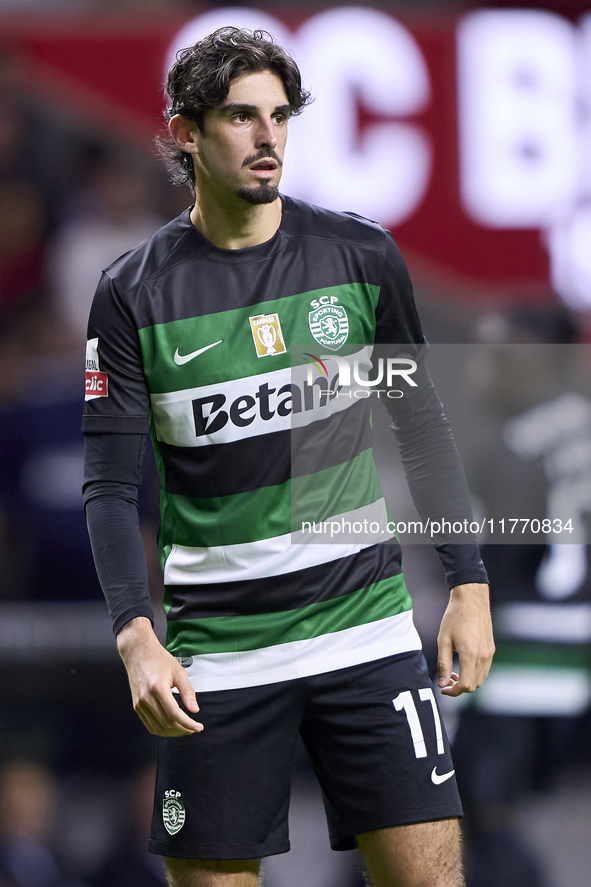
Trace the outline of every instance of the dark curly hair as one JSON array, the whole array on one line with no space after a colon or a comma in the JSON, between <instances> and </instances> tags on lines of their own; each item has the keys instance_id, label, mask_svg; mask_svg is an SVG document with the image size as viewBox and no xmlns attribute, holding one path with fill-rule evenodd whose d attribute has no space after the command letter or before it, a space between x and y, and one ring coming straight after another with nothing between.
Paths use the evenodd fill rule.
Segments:
<instances>
[{"instance_id":1,"label":"dark curly hair","mask_svg":"<svg viewBox=\"0 0 591 887\"><path fill-rule=\"evenodd\" d=\"M251 31L228 26L217 30L192 46L179 51L167 77L166 90L171 101L165 112L167 120L178 114L195 122L203 133L204 112L220 105L227 98L232 80L242 74L270 70L282 79L292 115L298 115L311 100L311 94L302 87L300 72L296 63L268 31L260 30ZM187 184L195 192L195 177L192 156L181 150L171 138L165 136L156 138L157 147L169 170L174 183L180 185Z\"/></svg>"}]
</instances>

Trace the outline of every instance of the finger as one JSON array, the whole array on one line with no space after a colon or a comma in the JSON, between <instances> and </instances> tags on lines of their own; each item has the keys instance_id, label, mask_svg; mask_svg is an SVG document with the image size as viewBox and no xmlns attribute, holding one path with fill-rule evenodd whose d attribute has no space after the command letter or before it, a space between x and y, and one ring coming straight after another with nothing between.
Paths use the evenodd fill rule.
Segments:
<instances>
[{"instance_id":1,"label":"finger","mask_svg":"<svg viewBox=\"0 0 591 887\"><path fill-rule=\"evenodd\" d=\"M447 635L441 635L438 639L438 659L437 664L438 686L444 688L449 686L452 673L453 659L453 648L451 638Z\"/></svg>"},{"instance_id":2,"label":"finger","mask_svg":"<svg viewBox=\"0 0 591 887\"><path fill-rule=\"evenodd\" d=\"M185 670L182 666L178 665L173 671L174 684L179 692L182 702L189 711L196 712L200 710L196 699L196 695Z\"/></svg>"},{"instance_id":3,"label":"finger","mask_svg":"<svg viewBox=\"0 0 591 887\"><path fill-rule=\"evenodd\" d=\"M180 723L174 718L169 716L163 708L159 707L157 711L144 704L135 710L144 724L152 734L164 737L175 737L193 734L200 731L202 726L191 720L191 726L186 726ZM181 710L178 711L182 714Z\"/></svg>"},{"instance_id":4,"label":"finger","mask_svg":"<svg viewBox=\"0 0 591 887\"><path fill-rule=\"evenodd\" d=\"M459 675L453 671L450 676L449 681L446 687L441 687L441 693L448 696L457 695L453 691L455 686L459 683Z\"/></svg>"},{"instance_id":5,"label":"finger","mask_svg":"<svg viewBox=\"0 0 591 887\"><path fill-rule=\"evenodd\" d=\"M452 672L452 673L445 688L441 687L442 693L445 689L453 687L459 680L459 675L454 672Z\"/></svg>"},{"instance_id":6,"label":"finger","mask_svg":"<svg viewBox=\"0 0 591 887\"><path fill-rule=\"evenodd\" d=\"M459 681L455 681L447 687L441 689L441 694L451 697L456 697L460 695L465 691L461 689L461 684Z\"/></svg>"},{"instance_id":7,"label":"finger","mask_svg":"<svg viewBox=\"0 0 591 887\"><path fill-rule=\"evenodd\" d=\"M462 692L472 692L481 686L484 682L489 672L492 661L492 654L489 655L481 649L477 649L460 655L461 672L460 677L462 688Z\"/></svg>"},{"instance_id":8,"label":"finger","mask_svg":"<svg viewBox=\"0 0 591 887\"><path fill-rule=\"evenodd\" d=\"M476 660L471 657L460 655L460 673L456 680L449 684L446 688L442 689L443 694L456 697L464 693L470 693L477 689L482 682L478 680L477 676L478 672Z\"/></svg>"},{"instance_id":9,"label":"finger","mask_svg":"<svg viewBox=\"0 0 591 887\"><path fill-rule=\"evenodd\" d=\"M135 709L136 713L148 731L153 735L160 735L161 726L148 707L139 704Z\"/></svg>"},{"instance_id":10,"label":"finger","mask_svg":"<svg viewBox=\"0 0 591 887\"><path fill-rule=\"evenodd\" d=\"M482 658L479 669L479 682L478 686L481 686L484 682L489 673L491 668L495 650L494 649L494 644L491 644L492 649L486 654Z\"/></svg>"},{"instance_id":11,"label":"finger","mask_svg":"<svg viewBox=\"0 0 591 887\"><path fill-rule=\"evenodd\" d=\"M168 687L164 694L154 697L158 707L158 717L164 728L168 730L172 729L183 728L186 732L191 733L199 732L203 730L203 724L196 721L181 709L175 695Z\"/></svg>"},{"instance_id":12,"label":"finger","mask_svg":"<svg viewBox=\"0 0 591 887\"><path fill-rule=\"evenodd\" d=\"M138 702L136 706L136 712L150 721L150 726L155 733L162 736L173 735L182 735L199 732L203 729L203 725L195 721L181 709L172 692L170 685L161 681L153 686Z\"/></svg>"}]
</instances>

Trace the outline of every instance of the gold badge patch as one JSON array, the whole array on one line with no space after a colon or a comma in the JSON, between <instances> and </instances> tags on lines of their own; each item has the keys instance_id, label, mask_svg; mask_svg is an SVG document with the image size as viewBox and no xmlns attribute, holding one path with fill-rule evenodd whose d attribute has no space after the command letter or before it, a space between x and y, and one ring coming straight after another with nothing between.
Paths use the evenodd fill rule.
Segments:
<instances>
[{"instance_id":1,"label":"gold badge patch","mask_svg":"<svg viewBox=\"0 0 591 887\"><path fill-rule=\"evenodd\" d=\"M252 333L256 351L258 357L281 354L287 351L281 328L279 318L277 313L253 316L249 318Z\"/></svg>"}]
</instances>

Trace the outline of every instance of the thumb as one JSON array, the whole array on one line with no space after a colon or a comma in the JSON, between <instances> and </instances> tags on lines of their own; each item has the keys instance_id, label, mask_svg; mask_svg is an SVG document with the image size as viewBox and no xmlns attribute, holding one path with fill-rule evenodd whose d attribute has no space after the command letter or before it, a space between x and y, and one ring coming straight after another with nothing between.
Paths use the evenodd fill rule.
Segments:
<instances>
[{"instance_id":1,"label":"thumb","mask_svg":"<svg viewBox=\"0 0 591 887\"><path fill-rule=\"evenodd\" d=\"M442 688L447 687L451 681L453 662L453 648L450 635L443 635L438 638L438 659L437 664L438 686Z\"/></svg>"},{"instance_id":2,"label":"thumb","mask_svg":"<svg viewBox=\"0 0 591 887\"><path fill-rule=\"evenodd\" d=\"M173 675L176 688L179 692L182 702L189 711L198 712L199 708L196 698L196 694L192 687L186 672L184 668L177 662Z\"/></svg>"}]
</instances>

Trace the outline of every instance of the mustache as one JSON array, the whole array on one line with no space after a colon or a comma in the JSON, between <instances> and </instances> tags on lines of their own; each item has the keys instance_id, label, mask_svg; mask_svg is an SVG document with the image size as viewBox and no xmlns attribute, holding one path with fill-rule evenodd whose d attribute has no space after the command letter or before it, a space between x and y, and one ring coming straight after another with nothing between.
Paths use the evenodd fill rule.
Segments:
<instances>
[{"instance_id":1,"label":"mustache","mask_svg":"<svg viewBox=\"0 0 591 887\"><path fill-rule=\"evenodd\" d=\"M243 163L243 166L246 167L261 160L268 158L274 159L277 163L279 169L283 165L280 159L272 149L268 148L269 149L264 149L260 152L258 154L247 157Z\"/></svg>"}]
</instances>

